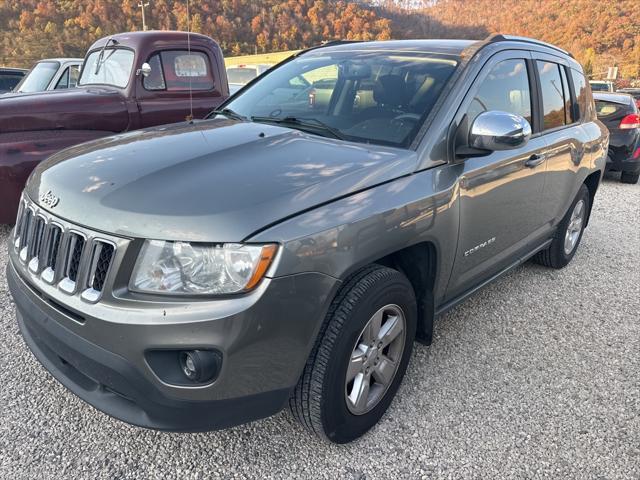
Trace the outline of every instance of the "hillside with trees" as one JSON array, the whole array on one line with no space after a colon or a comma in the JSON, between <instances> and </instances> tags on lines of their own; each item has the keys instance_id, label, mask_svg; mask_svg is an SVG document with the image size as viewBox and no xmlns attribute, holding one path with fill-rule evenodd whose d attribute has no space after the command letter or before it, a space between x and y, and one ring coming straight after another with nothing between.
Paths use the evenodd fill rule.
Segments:
<instances>
[{"instance_id":1,"label":"hillside with trees","mask_svg":"<svg viewBox=\"0 0 640 480\"><path fill-rule=\"evenodd\" d=\"M422 8L402 9L393 1L281 0L191 0L191 31L206 33L219 41L226 55L237 55L303 48L331 39L367 40L397 38L483 38L492 33L499 32L530 36L554 43L573 52L589 72L599 75L610 65L619 65L622 76L640 78L640 0L618 0L611 2L591 0L432 0L421 2L398 2L404 5L426 5ZM40 58L56 56L83 56L88 46L97 38L116 32L141 29L141 14L137 0L0 0L0 65L28 66ZM155 29L187 29L186 0L151 0L146 12L148 27Z\"/></svg>"}]
</instances>

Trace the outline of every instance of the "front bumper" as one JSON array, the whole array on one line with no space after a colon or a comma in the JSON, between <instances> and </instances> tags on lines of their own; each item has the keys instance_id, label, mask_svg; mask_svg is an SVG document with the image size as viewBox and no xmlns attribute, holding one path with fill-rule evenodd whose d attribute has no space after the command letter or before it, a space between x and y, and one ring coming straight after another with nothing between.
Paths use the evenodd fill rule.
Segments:
<instances>
[{"instance_id":1,"label":"front bumper","mask_svg":"<svg viewBox=\"0 0 640 480\"><path fill-rule=\"evenodd\" d=\"M57 304L30 286L9 262L7 269L8 283L16 304L18 324L26 342L36 357L54 377L81 398L103 412L126 422L143 427L175 431L203 431L225 428L271 415L282 409L301 372L325 313L325 306L337 285L335 279L319 274L304 274L272 279L265 293L245 311L226 317L197 322L162 324L144 324L116 323L85 316L85 324L80 324ZM145 360L144 351L161 348L200 348L204 346L216 348L223 353L222 371L214 382L203 386L183 386L169 385L160 380Z\"/></svg>"}]
</instances>

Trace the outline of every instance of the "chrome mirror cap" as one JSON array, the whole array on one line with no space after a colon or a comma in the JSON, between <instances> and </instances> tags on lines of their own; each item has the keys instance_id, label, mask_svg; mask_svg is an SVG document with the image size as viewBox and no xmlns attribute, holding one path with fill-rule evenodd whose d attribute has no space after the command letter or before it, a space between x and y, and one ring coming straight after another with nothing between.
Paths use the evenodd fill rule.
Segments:
<instances>
[{"instance_id":1,"label":"chrome mirror cap","mask_svg":"<svg viewBox=\"0 0 640 480\"><path fill-rule=\"evenodd\" d=\"M150 75L152 70L150 65L146 62L141 65L141 68L136 72L139 76L141 74L142 76L147 77Z\"/></svg>"},{"instance_id":2,"label":"chrome mirror cap","mask_svg":"<svg viewBox=\"0 0 640 480\"><path fill-rule=\"evenodd\" d=\"M523 146L527 143L531 136L532 132L531 126L528 121L521 116L501 111L488 111L477 116L472 125L469 135L469 146L476 149L491 151L495 151L515 149Z\"/></svg>"}]
</instances>

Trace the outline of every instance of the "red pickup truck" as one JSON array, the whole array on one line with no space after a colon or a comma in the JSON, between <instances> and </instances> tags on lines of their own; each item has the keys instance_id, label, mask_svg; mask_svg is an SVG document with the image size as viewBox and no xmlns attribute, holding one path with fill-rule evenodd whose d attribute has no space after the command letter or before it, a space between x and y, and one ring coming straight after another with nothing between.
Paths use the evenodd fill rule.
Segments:
<instances>
[{"instance_id":1,"label":"red pickup truck","mask_svg":"<svg viewBox=\"0 0 640 480\"><path fill-rule=\"evenodd\" d=\"M149 31L118 34L103 38L93 44L86 55L77 88L12 96L0 99L0 223L14 223L20 194L30 173L38 163L54 153L67 147L106 136L141 128L183 121L193 112L193 118L202 118L230 96L222 52L218 44L207 36L170 31Z\"/></svg>"}]
</instances>

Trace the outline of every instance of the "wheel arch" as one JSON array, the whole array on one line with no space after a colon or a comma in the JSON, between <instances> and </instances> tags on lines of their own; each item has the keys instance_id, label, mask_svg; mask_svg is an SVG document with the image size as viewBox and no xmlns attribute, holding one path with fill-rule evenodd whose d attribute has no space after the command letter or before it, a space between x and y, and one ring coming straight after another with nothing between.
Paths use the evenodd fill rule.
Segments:
<instances>
[{"instance_id":1,"label":"wheel arch","mask_svg":"<svg viewBox=\"0 0 640 480\"><path fill-rule=\"evenodd\" d=\"M597 192L602 176L602 172L599 170L594 172L587 176L583 183L587 188L589 192L589 209L587 213L587 217L585 227L588 226L589 221L594 202L596 192Z\"/></svg>"},{"instance_id":2,"label":"wheel arch","mask_svg":"<svg viewBox=\"0 0 640 480\"><path fill-rule=\"evenodd\" d=\"M407 278L413 287L418 307L418 317L417 340L425 344L431 344L432 340L435 311L434 289L438 271L438 256L436 244L426 241L395 251L380 258L371 263L383 265L401 271Z\"/></svg>"}]
</instances>

